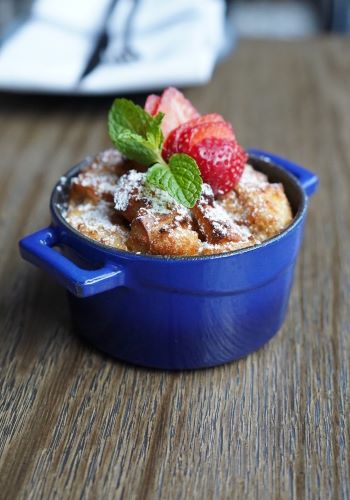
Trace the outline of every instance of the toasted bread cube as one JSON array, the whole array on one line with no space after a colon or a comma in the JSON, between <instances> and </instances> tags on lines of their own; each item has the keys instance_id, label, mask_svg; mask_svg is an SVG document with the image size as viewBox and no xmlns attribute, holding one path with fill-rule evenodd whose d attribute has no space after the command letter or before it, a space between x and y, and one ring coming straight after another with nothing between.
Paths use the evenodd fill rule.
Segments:
<instances>
[{"instance_id":1,"label":"toasted bread cube","mask_svg":"<svg viewBox=\"0 0 350 500\"><path fill-rule=\"evenodd\" d=\"M151 210L142 208L135 219L131 223L130 235L127 241L127 248L132 251L157 255L192 255L197 253L200 241L196 232L191 229L190 220L176 214L158 214Z\"/></svg>"},{"instance_id":2,"label":"toasted bread cube","mask_svg":"<svg viewBox=\"0 0 350 500\"><path fill-rule=\"evenodd\" d=\"M93 203L96 203L101 200L113 202L114 188L118 178L117 174L106 173L102 173L98 175L95 174L90 171L83 171L72 181L71 192L71 199L76 203L87 200Z\"/></svg>"},{"instance_id":3,"label":"toasted bread cube","mask_svg":"<svg viewBox=\"0 0 350 500\"><path fill-rule=\"evenodd\" d=\"M111 207L106 202L102 201L96 204L92 204L88 202L77 205L70 204L66 215L66 219L73 227L86 236L99 242L107 245L113 247L126 250L126 241L129 235L129 231L116 216Z\"/></svg>"},{"instance_id":4,"label":"toasted bread cube","mask_svg":"<svg viewBox=\"0 0 350 500\"><path fill-rule=\"evenodd\" d=\"M115 186L119 178L125 171L128 167L127 162L118 151L111 149L99 154L95 157L91 164L86 167L72 180L70 196L72 201L76 203L87 200L93 203L103 200L113 202Z\"/></svg>"},{"instance_id":5,"label":"toasted bread cube","mask_svg":"<svg viewBox=\"0 0 350 500\"><path fill-rule=\"evenodd\" d=\"M249 229L242 227L235 223L233 219L228 212L224 209L222 205L215 201L213 193L211 189L208 185L204 184L200 198L196 205L192 208L192 213L194 217L201 235L205 241L214 244L221 244L229 242L244 242L252 238Z\"/></svg>"},{"instance_id":6,"label":"toasted bread cube","mask_svg":"<svg viewBox=\"0 0 350 500\"><path fill-rule=\"evenodd\" d=\"M233 190L218 197L218 201L225 211L229 213L233 221L237 224L242 225L246 224L246 209L242 204L236 192Z\"/></svg>"},{"instance_id":7,"label":"toasted bread cube","mask_svg":"<svg viewBox=\"0 0 350 500\"><path fill-rule=\"evenodd\" d=\"M144 193L145 189L145 184L146 174L134 170L130 170L121 177L116 187L114 199L116 213L117 212L130 222L137 216L138 212L141 208L151 207L152 202L151 198L147 198Z\"/></svg>"},{"instance_id":8,"label":"toasted bread cube","mask_svg":"<svg viewBox=\"0 0 350 500\"><path fill-rule=\"evenodd\" d=\"M283 184L270 184L266 182L255 186L250 184L237 186L236 191L240 202L245 210L246 222L255 236L262 240L273 236L279 233L291 223L293 217L289 203L284 191Z\"/></svg>"},{"instance_id":9,"label":"toasted bread cube","mask_svg":"<svg viewBox=\"0 0 350 500\"><path fill-rule=\"evenodd\" d=\"M240 179L237 187L231 191L218 197L218 200L225 210L230 213L236 223L241 225L243 224L247 224L247 210L238 196L237 191L241 188L243 190L249 186L257 186L266 185L268 180L266 175L254 169L251 165L247 164L244 169L241 179Z\"/></svg>"}]
</instances>

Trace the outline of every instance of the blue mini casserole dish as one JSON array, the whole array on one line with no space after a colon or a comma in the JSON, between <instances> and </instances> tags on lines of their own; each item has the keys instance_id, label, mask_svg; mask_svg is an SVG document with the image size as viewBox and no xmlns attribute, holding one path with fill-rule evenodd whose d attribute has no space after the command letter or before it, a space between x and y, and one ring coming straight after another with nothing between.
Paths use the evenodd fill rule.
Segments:
<instances>
[{"instance_id":1,"label":"blue mini casserole dish","mask_svg":"<svg viewBox=\"0 0 350 500\"><path fill-rule=\"evenodd\" d=\"M249 164L268 175L270 181L283 183L286 194L291 204L294 216L292 224L280 234L256 246L225 254L189 257L171 257L143 255L110 248L92 240L79 233L66 222L62 214L71 178L87 164L88 159L74 167L56 184L51 197L52 224L22 239L19 244L22 257L53 275L68 291L73 325L78 334L99 349L118 359L134 364L165 369L193 369L219 365L245 356L266 343L280 328L285 319L295 266L302 239L308 204L308 197L315 193L319 179L311 172L286 160L262 151L249 150ZM62 252L57 252L53 247L59 247Z\"/></svg>"}]
</instances>

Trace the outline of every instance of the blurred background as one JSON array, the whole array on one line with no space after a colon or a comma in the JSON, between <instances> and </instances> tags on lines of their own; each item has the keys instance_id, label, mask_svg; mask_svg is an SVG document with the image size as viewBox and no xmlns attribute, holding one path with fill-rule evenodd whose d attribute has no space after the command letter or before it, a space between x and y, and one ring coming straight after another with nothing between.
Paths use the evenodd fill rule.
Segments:
<instances>
[{"instance_id":1,"label":"blurred background","mask_svg":"<svg viewBox=\"0 0 350 500\"><path fill-rule=\"evenodd\" d=\"M285 39L315 36L330 33L350 34L350 0L238 0L234 1L208 0L0 0L0 90L9 91L79 94L107 94L111 93L156 90L168 85L182 86L203 84L210 80L216 63L232 52L240 37Z\"/></svg>"},{"instance_id":2,"label":"blurred background","mask_svg":"<svg viewBox=\"0 0 350 500\"><path fill-rule=\"evenodd\" d=\"M273 36L282 37L307 36L324 32L333 32L348 33L350 29L350 0L242 0L229 2L232 12L232 22L240 34L247 36Z\"/></svg>"}]
</instances>

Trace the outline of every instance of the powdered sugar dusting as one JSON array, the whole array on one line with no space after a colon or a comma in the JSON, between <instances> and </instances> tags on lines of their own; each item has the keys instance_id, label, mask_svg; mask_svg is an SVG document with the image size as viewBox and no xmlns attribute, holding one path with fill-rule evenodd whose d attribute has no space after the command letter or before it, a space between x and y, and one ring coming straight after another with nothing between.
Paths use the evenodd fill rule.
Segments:
<instances>
[{"instance_id":1,"label":"powdered sugar dusting","mask_svg":"<svg viewBox=\"0 0 350 500\"><path fill-rule=\"evenodd\" d=\"M132 195L138 196L143 187L145 180L145 174L131 169L128 173L121 176L116 186L114 194L114 206L117 211L125 211L130 203L130 199Z\"/></svg>"},{"instance_id":2,"label":"powdered sugar dusting","mask_svg":"<svg viewBox=\"0 0 350 500\"><path fill-rule=\"evenodd\" d=\"M239 181L238 186L241 185L260 185L268 183L268 179L266 175L261 172L256 171L251 165L247 164L246 164L242 175Z\"/></svg>"},{"instance_id":3,"label":"powdered sugar dusting","mask_svg":"<svg viewBox=\"0 0 350 500\"><path fill-rule=\"evenodd\" d=\"M247 248L251 246L260 244L259 240L247 240L243 241L235 242L230 242L226 243L216 244L205 242L201 242L199 249L199 255L208 255L217 254L235 251L242 249Z\"/></svg>"},{"instance_id":4,"label":"powdered sugar dusting","mask_svg":"<svg viewBox=\"0 0 350 500\"><path fill-rule=\"evenodd\" d=\"M113 197L118 177L115 173L99 172L97 176L96 171L92 170L91 171L85 172L81 174L77 177L72 180L72 184L92 189L96 196L99 197L109 195Z\"/></svg>"},{"instance_id":5,"label":"powdered sugar dusting","mask_svg":"<svg viewBox=\"0 0 350 500\"><path fill-rule=\"evenodd\" d=\"M70 224L76 229L86 235L107 245L125 249L125 242L129 233L128 229L119 224L113 223L111 217L111 205L103 200L95 204L89 202L80 204L77 206L70 206L67 213L66 218L67 222Z\"/></svg>"},{"instance_id":6,"label":"powdered sugar dusting","mask_svg":"<svg viewBox=\"0 0 350 500\"><path fill-rule=\"evenodd\" d=\"M130 203L137 201L142 201L144 206L156 213L161 214L167 214L175 212L177 216L184 216L186 213L189 214L188 210L178 203L166 192L154 186L150 185L146 182L147 174L135 170L131 170L119 178L115 191L114 196L115 209L120 212L126 211Z\"/></svg>"},{"instance_id":7,"label":"powdered sugar dusting","mask_svg":"<svg viewBox=\"0 0 350 500\"><path fill-rule=\"evenodd\" d=\"M72 225L76 227L82 222L90 226L102 225L107 228L112 230L116 227L112 223L109 218L110 208L109 204L103 201L98 202L100 203L94 204L89 202L81 204L77 207L71 207L71 208L67 215L67 218Z\"/></svg>"},{"instance_id":8,"label":"powdered sugar dusting","mask_svg":"<svg viewBox=\"0 0 350 500\"><path fill-rule=\"evenodd\" d=\"M108 167L112 167L113 169L120 164L124 162L124 159L120 152L115 149L109 149L99 153L96 158L94 163L96 166L100 166L103 168Z\"/></svg>"}]
</instances>

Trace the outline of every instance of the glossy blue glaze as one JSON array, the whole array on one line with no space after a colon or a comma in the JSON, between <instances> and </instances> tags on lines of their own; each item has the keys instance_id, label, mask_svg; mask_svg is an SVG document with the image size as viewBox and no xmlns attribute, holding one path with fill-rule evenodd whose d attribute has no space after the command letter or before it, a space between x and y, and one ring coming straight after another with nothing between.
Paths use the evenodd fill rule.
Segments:
<instances>
[{"instance_id":1,"label":"glossy blue glaze","mask_svg":"<svg viewBox=\"0 0 350 500\"><path fill-rule=\"evenodd\" d=\"M266 343L279 329L285 318L295 264L300 247L307 208L307 196L316 190L318 179L314 174L288 161L265 152L251 150L250 159L254 166L268 174L272 181L282 181L295 212L294 223L282 233L258 246L236 252L204 257L172 258L142 255L111 249L86 238L66 224L61 214L61 205L69 180L85 163L76 166L56 185L51 199L52 225L22 239L20 245L22 257L51 273L68 289L73 323L78 333L99 349L117 358L140 365L169 369L187 369L218 365L244 356ZM52 246L60 246L64 254L57 253Z\"/></svg>"}]
</instances>

